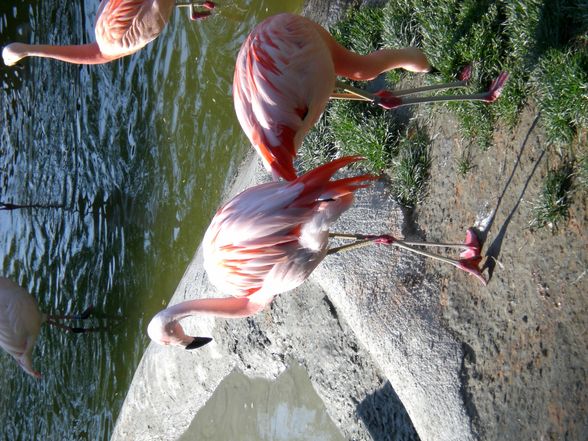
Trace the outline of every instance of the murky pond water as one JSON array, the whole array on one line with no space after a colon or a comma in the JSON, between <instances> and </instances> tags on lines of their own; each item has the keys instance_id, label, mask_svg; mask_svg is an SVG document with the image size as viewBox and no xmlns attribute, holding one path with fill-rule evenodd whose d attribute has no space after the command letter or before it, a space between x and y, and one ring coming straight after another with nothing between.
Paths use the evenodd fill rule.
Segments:
<instances>
[{"instance_id":1,"label":"murky pond water","mask_svg":"<svg viewBox=\"0 0 588 441\"><path fill-rule=\"evenodd\" d=\"M300 365L294 363L274 381L258 378L249 378L236 369L222 381L211 398L198 413L179 441L339 441L344 439L326 412L321 400L312 386L307 373Z\"/></svg>"},{"instance_id":2,"label":"murky pond water","mask_svg":"<svg viewBox=\"0 0 588 441\"><path fill-rule=\"evenodd\" d=\"M98 316L109 316L108 331L73 336L44 326L35 353L35 367L44 374L40 382L24 374L7 354L0 354L0 416L2 439L85 440L108 440L135 369L148 342L145 330L149 319L169 300L220 200L224 182L249 147L234 114L231 95L233 63L240 44L254 24L270 14L300 9L303 0L221 1L217 16L202 22L191 22L185 11L176 11L161 37L139 53L108 65L83 67L42 59L25 59L18 68L0 67L0 202L35 206L0 212L0 275L13 279L32 292L45 312L76 312L94 304ZM93 23L99 0L30 2L5 0L0 5L0 45L13 40L65 44L93 41Z\"/></svg>"}]
</instances>

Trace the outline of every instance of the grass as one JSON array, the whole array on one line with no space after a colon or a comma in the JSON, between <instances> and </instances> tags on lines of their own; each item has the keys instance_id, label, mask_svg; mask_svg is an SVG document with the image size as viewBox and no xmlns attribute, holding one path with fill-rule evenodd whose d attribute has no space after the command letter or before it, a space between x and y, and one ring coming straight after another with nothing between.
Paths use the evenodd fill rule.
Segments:
<instances>
[{"instance_id":1,"label":"grass","mask_svg":"<svg viewBox=\"0 0 588 441\"><path fill-rule=\"evenodd\" d=\"M331 32L343 45L361 54L385 47L420 46L439 73L425 76L430 84L453 80L463 66L473 63L471 90L483 90L503 69L511 74L499 100L491 105L470 102L442 104L428 107L431 115L441 105L459 120L461 137L483 150L492 149L494 127L499 123L507 127L516 126L522 108L533 100L542 114L540 120L546 134L549 148L570 159L577 169L570 179L586 182L586 148L578 140L588 125L588 0L406 0L391 0L382 8L359 8L351 10L347 18L336 25ZM369 109L369 105L332 103L326 112L326 121L310 134L303 150L303 164L314 164L312 157L322 160L354 152L366 156L372 171L389 170L393 182L410 182L408 162L410 155L404 151L402 136L406 131L386 112L376 109ZM405 196L420 194L416 189L427 178L425 174L413 177L414 191L398 191L398 199L408 204L417 204L421 197ZM473 170L468 157L461 157L457 164L457 172L463 176ZM386 74L386 81L392 85L408 74L398 70ZM558 203L570 203L567 196ZM586 190L588 186L579 184L578 188ZM561 187L570 192L572 185ZM316 148L324 140L325 147Z\"/></svg>"},{"instance_id":2,"label":"grass","mask_svg":"<svg viewBox=\"0 0 588 441\"><path fill-rule=\"evenodd\" d=\"M570 48L564 51L549 49L539 61L533 77L538 92L542 98L539 103L542 114L542 118L549 142L556 145L566 146L572 143L581 129L588 127L588 51L576 51Z\"/></svg>"},{"instance_id":3,"label":"grass","mask_svg":"<svg viewBox=\"0 0 588 441\"><path fill-rule=\"evenodd\" d=\"M499 119L511 126L516 125L519 112L530 96L534 96L543 112L542 120L551 141L566 144L576 135L580 125L586 125L586 88L588 71L586 43L588 1L584 0L554 0L547 2L535 0L501 1L479 0L431 0L398 0L389 2L384 8L384 20L391 31L385 31L383 46L395 47L417 43L441 72L442 80L449 80L465 64L474 62L473 85L478 88L486 86L502 69L510 72L510 78L500 99L492 106L477 103L451 104L450 108L455 112L462 124L463 135L476 140L481 147L488 148L491 143L493 127ZM553 91L561 91L565 87L567 92L558 103L554 98Z\"/></svg>"},{"instance_id":4,"label":"grass","mask_svg":"<svg viewBox=\"0 0 588 441\"><path fill-rule=\"evenodd\" d=\"M325 115L306 137L299 153L300 169L307 171L319 165L336 157L350 155L360 155L367 159L361 166L373 173L380 173L390 165L397 136L389 116L382 112L372 112L365 103L358 103L346 101L333 101L327 107Z\"/></svg>"},{"instance_id":5,"label":"grass","mask_svg":"<svg viewBox=\"0 0 588 441\"><path fill-rule=\"evenodd\" d=\"M337 150L342 155L361 155L367 159L366 168L373 172L382 172L390 163L394 148L395 137L394 128L388 115L383 112L366 108L366 104L342 101L338 101L331 105L328 112L331 128L337 139Z\"/></svg>"},{"instance_id":6,"label":"grass","mask_svg":"<svg viewBox=\"0 0 588 441\"><path fill-rule=\"evenodd\" d=\"M470 152L466 150L466 151L462 152L461 156L457 162L457 166L456 166L458 174L463 178L471 171L476 167L471 161L471 157Z\"/></svg>"},{"instance_id":7,"label":"grass","mask_svg":"<svg viewBox=\"0 0 588 441\"><path fill-rule=\"evenodd\" d=\"M568 218L569 204L569 199L573 185L573 181L572 177L573 169L572 165L568 162L564 162L560 167L550 170L544 182L540 196L533 205L533 216L529 226L537 228L549 227L552 231L557 230L558 226Z\"/></svg>"},{"instance_id":8,"label":"grass","mask_svg":"<svg viewBox=\"0 0 588 441\"><path fill-rule=\"evenodd\" d=\"M429 150L430 141L427 134L422 128L416 126L408 131L411 135L404 137L399 140L397 153L392 162L391 172L392 176L392 192L396 199L403 205L407 207L413 207L422 201L426 193L430 164L431 164Z\"/></svg>"}]
</instances>

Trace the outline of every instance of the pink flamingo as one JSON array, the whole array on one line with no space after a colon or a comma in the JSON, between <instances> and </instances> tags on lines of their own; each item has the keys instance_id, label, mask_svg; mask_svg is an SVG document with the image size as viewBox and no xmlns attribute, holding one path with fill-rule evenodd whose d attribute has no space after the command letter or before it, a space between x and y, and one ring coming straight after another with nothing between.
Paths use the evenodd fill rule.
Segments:
<instances>
[{"instance_id":1,"label":"pink flamingo","mask_svg":"<svg viewBox=\"0 0 588 441\"><path fill-rule=\"evenodd\" d=\"M79 316L51 316L41 312L34 297L21 287L7 278L0 277L0 346L13 357L25 372L36 378L41 378L41 373L33 369L32 362L32 354L41 326L44 322L68 331L77 333L101 330L101 328L81 328L68 326L58 322L62 320L82 320L88 318L92 312L93 308L88 308Z\"/></svg>"},{"instance_id":2,"label":"pink flamingo","mask_svg":"<svg viewBox=\"0 0 588 441\"><path fill-rule=\"evenodd\" d=\"M131 54L139 50L159 36L168 21L174 7L190 7L194 19L205 18L216 5L209 0L202 3L178 3L174 0L102 0L99 6L95 26L96 42L90 44L61 46L49 45L31 45L20 43L11 43L3 49L2 54L5 65L12 66L24 57L32 56L50 58L77 64L99 64L106 63ZM194 6L203 6L206 10L203 14L194 10Z\"/></svg>"},{"instance_id":3,"label":"pink flamingo","mask_svg":"<svg viewBox=\"0 0 588 441\"><path fill-rule=\"evenodd\" d=\"M486 283L477 266L481 260L480 246L474 233L470 230L465 244L440 244L400 241L388 235L375 236L329 233L330 225L352 205L354 192L376 177L365 175L335 180L330 179L339 169L360 159L359 157L344 157L318 167L290 182L280 181L263 184L245 190L217 211L203 239L204 266L212 283L232 297L197 299L177 304L159 312L148 325L148 334L153 341L165 345L174 345L189 349L197 348L212 340L207 337L194 337L186 335L179 321L187 316L204 315L226 318L239 318L254 315L266 307L277 294L293 289L302 284L326 255L374 243L389 244L449 263L474 275ZM465 250L459 260L445 257L423 251L414 246L440 246ZM336 248L328 249L329 236L357 240Z\"/></svg>"},{"instance_id":4,"label":"pink flamingo","mask_svg":"<svg viewBox=\"0 0 588 441\"><path fill-rule=\"evenodd\" d=\"M350 51L343 47L321 26L305 17L289 14L278 14L267 19L255 27L241 47L237 59L233 83L234 105L239 122L253 146L261 157L265 167L275 178L280 177L293 181L296 177L293 161L305 135L318 120L330 97L367 100L388 109L401 106L441 100L480 100L491 102L497 99L507 77L505 72L495 81L488 92L469 95L426 97L408 97L404 96L430 90L466 86L467 78L451 83L393 92L383 91L376 94L371 94L336 81L337 76L363 81L372 79L384 71L401 68L414 72L426 72L432 69L424 54L418 48L389 49L379 50L364 56ZM347 93L333 94L336 87L343 88Z\"/></svg>"}]
</instances>

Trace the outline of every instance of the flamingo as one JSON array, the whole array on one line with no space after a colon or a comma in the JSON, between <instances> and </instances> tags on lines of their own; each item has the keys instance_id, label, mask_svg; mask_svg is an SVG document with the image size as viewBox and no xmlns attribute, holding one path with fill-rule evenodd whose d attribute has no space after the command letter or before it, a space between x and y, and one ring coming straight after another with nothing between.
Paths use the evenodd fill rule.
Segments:
<instances>
[{"instance_id":1,"label":"flamingo","mask_svg":"<svg viewBox=\"0 0 588 441\"><path fill-rule=\"evenodd\" d=\"M256 26L246 39L238 53L233 82L234 107L239 121L248 138L262 159L265 167L276 179L280 177L290 181L296 178L293 161L305 135L318 120L330 97L367 100L386 109L432 101L451 100L479 100L491 102L497 99L508 75L503 72L486 93L429 97L405 97L409 95L436 89L466 86L468 77L456 82L394 92L383 91L373 94L349 86L336 80L337 75L360 81L371 80L384 71L400 68L413 72L429 72L431 67L425 55L418 48L388 49L379 50L364 56L348 50L342 46L320 25L302 16L284 13L270 17ZM336 86L345 89L346 93L334 93Z\"/></svg>"},{"instance_id":2,"label":"flamingo","mask_svg":"<svg viewBox=\"0 0 588 441\"><path fill-rule=\"evenodd\" d=\"M32 56L50 58L76 64L103 64L131 54L139 50L159 36L168 21L174 7L189 7L192 12L192 19L205 18L216 5L209 0L202 3L178 3L174 0L102 0L99 6L95 26L96 41L90 44L61 46L49 45L31 45L20 43L12 43L5 46L2 52L4 63L8 66L12 66L25 57ZM194 10L194 6L201 6L207 10L200 13Z\"/></svg>"},{"instance_id":3,"label":"flamingo","mask_svg":"<svg viewBox=\"0 0 588 441\"><path fill-rule=\"evenodd\" d=\"M93 308L88 308L79 316L66 315L62 316L54 316L45 314L40 311L34 297L24 289L9 279L0 276L0 347L11 355L25 372L36 378L41 378L41 373L33 369L32 362L32 354L41 326L44 322L68 331L77 333L101 330L98 328L85 328L73 327L62 324L61 320L82 320L88 318L92 312Z\"/></svg>"},{"instance_id":4,"label":"flamingo","mask_svg":"<svg viewBox=\"0 0 588 441\"><path fill-rule=\"evenodd\" d=\"M303 283L327 255L375 243L392 245L449 263L472 274L486 283L478 268L481 259L479 242L473 231L469 229L465 244L442 244L401 241L389 235L360 235L329 233L329 228L352 204L355 190L368 186L367 182L376 178L370 174L335 180L330 178L341 168L362 158L351 156L338 159L310 171L292 181L274 181L249 188L239 194L218 210L203 238L204 267L212 283L231 296L222 298L209 298L189 300L172 306L157 313L148 325L148 334L153 341L163 345L173 345L188 349L199 348L212 340L208 337L195 337L186 335L179 321L187 316L200 315L227 318L239 318L251 316L264 309L276 295L293 289ZM459 259L449 258L421 250L417 246L439 246L464 249ZM335 248L327 249L330 236L355 240Z\"/></svg>"}]
</instances>

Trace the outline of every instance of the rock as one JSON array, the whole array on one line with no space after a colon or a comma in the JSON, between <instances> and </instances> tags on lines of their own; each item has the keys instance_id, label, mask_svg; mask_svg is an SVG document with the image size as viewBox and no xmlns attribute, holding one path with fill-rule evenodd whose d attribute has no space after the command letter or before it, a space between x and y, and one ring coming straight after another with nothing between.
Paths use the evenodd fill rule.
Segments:
<instances>
[{"instance_id":1,"label":"rock","mask_svg":"<svg viewBox=\"0 0 588 441\"><path fill-rule=\"evenodd\" d=\"M463 359L463 348L442 325L439 304L439 290L429 276L424 276L422 259L386 246L372 246L328 257L302 286L292 292L281 294L273 303L270 309L252 318L242 320L184 319L186 332L192 335L212 335L215 341L198 351L189 351L150 344L139 366L116 425L112 439L170 440L178 438L221 381L236 367L249 375L274 378L286 369L289 360L295 360L306 368L315 388L325 403L328 413L348 440L390 439L390 433L400 440L418 439L407 414L409 414L421 440L465 440L474 439L462 395L461 370ZM358 192L356 203L339 221L333 231L376 233L390 232L399 234L405 217L387 192L387 182L379 181L373 187ZM202 267L202 255L199 249L172 299L171 304L190 298L221 296L209 283ZM255 156L249 156L230 192L234 194L267 178Z\"/></svg>"}]
</instances>

